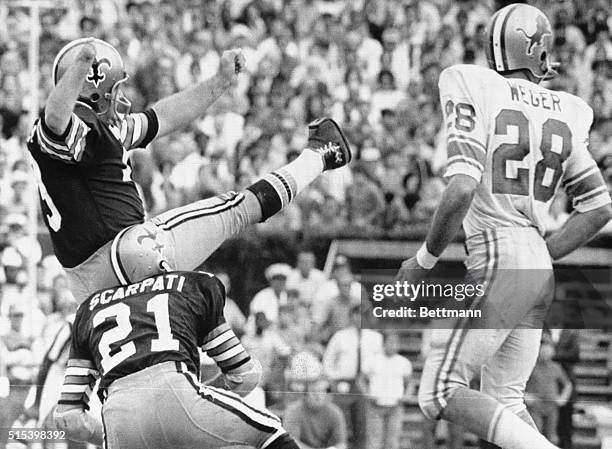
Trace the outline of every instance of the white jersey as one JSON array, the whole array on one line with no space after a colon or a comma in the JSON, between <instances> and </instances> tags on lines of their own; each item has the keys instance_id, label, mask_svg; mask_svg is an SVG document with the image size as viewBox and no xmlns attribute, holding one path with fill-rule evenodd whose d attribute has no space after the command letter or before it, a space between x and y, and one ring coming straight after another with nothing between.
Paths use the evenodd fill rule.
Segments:
<instances>
[{"instance_id":1,"label":"white jersey","mask_svg":"<svg viewBox=\"0 0 612 449\"><path fill-rule=\"evenodd\" d=\"M455 65L442 72L438 83L447 132L447 148L448 158L445 177L461 174L469 175L479 182L473 202L463 222L466 235L470 236L491 228L510 227L536 227L543 235L545 218L556 191L561 184L572 199L574 208L580 212L587 212L611 202L610 195L602 176L588 150L588 136L593 117L592 109L581 99L568 93L552 91L526 80L505 78L492 70L474 65Z\"/></svg>"}]
</instances>

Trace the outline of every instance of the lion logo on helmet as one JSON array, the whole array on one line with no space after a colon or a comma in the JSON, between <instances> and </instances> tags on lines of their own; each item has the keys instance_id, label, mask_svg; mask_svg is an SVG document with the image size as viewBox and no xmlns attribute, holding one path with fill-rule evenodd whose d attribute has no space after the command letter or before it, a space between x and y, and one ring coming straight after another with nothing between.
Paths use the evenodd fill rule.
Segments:
<instances>
[{"instance_id":1,"label":"lion logo on helmet","mask_svg":"<svg viewBox=\"0 0 612 449\"><path fill-rule=\"evenodd\" d=\"M106 74L100 70L102 65L107 65L110 70L112 67L111 61L107 58L102 58L100 59L95 59L90 68L87 78L88 81L94 84L97 89L100 83L106 79Z\"/></svg>"},{"instance_id":2,"label":"lion logo on helmet","mask_svg":"<svg viewBox=\"0 0 612 449\"><path fill-rule=\"evenodd\" d=\"M538 15L536 18L536 30L533 34L529 34L522 28L516 28L516 31L522 32L526 39L528 44L527 49L527 55L532 55L535 46L543 45L543 38L548 35L552 35L548 22L544 16Z\"/></svg>"}]
</instances>

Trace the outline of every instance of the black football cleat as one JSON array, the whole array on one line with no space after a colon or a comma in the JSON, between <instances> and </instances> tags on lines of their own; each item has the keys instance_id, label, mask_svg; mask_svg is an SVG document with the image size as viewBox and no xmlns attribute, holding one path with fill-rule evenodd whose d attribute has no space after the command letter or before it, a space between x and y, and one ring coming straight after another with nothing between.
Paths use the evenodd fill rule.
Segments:
<instances>
[{"instance_id":1,"label":"black football cleat","mask_svg":"<svg viewBox=\"0 0 612 449\"><path fill-rule=\"evenodd\" d=\"M343 166L349 163L352 157L349 144L338 124L332 119L328 117L324 117L315 120L308 125L309 130L308 147L322 156L324 164L324 171L335 169Z\"/></svg>"}]
</instances>

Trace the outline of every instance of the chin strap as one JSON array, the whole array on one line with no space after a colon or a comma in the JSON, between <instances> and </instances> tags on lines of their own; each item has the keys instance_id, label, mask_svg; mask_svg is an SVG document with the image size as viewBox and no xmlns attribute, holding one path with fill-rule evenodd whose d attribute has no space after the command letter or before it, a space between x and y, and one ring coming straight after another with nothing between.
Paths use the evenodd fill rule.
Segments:
<instances>
[{"instance_id":1,"label":"chin strap","mask_svg":"<svg viewBox=\"0 0 612 449\"><path fill-rule=\"evenodd\" d=\"M537 75L532 73L537 79L539 84L539 82L552 79L558 75L558 73L556 69L562 65L558 62L548 62L546 72L542 75Z\"/></svg>"}]
</instances>

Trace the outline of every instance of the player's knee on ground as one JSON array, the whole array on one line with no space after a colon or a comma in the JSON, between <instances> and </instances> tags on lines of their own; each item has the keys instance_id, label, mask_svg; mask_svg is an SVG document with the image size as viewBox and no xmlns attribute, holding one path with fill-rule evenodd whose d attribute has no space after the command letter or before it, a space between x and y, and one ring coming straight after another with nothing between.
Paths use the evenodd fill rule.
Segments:
<instances>
[{"instance_id":1,"label":"player's knee on ground","mask_svg":"<svg viewBox=\"0 0 612 449\"><path fill-rule=\"evenodd\" d=\"M285 433L270 443L269 445L265 446L265 449L299 449L299 447L293 438L289 434Z\"/></svg>"}]
</instances>

